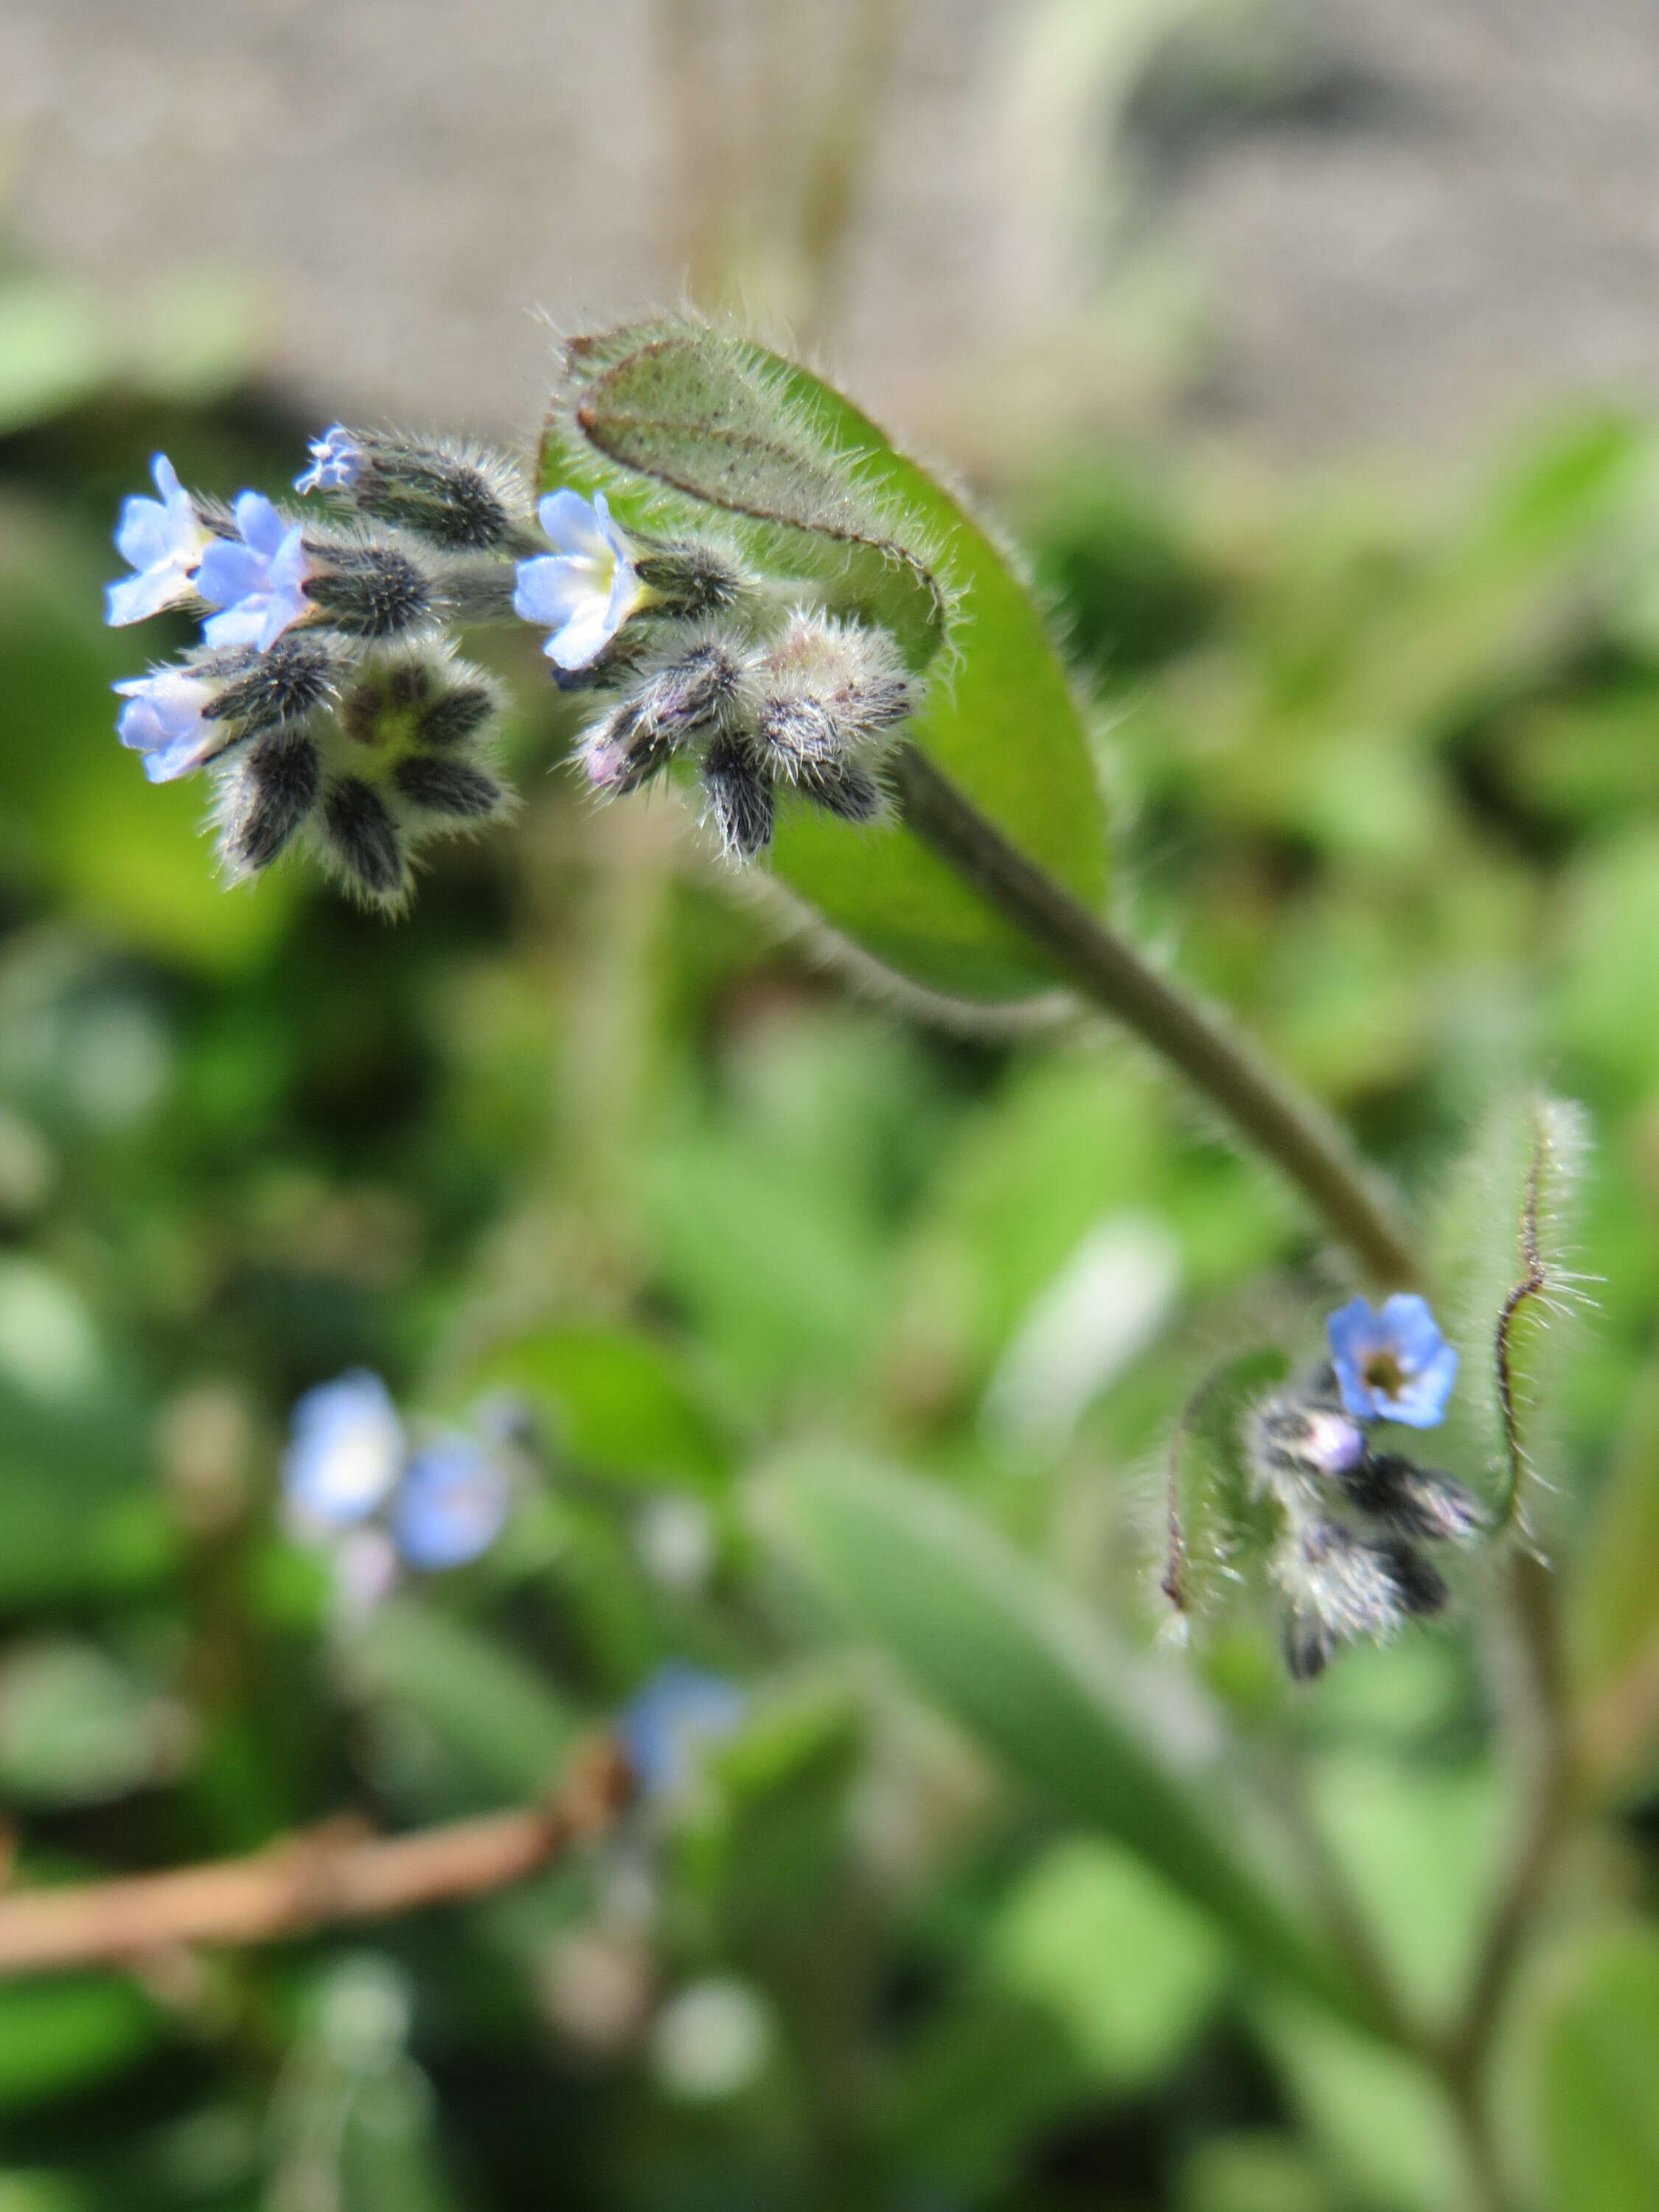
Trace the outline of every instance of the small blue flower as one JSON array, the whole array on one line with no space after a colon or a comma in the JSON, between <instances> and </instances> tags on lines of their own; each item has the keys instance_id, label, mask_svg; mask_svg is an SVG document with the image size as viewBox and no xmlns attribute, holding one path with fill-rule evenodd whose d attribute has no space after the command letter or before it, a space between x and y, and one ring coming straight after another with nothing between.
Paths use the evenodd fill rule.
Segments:
<instances>
[{"instance_id":1,"label":"small blue flower","mask_svg":"<svg viewBox=\"0 0 1659 2212\"><path fill-rule=\"evenodd\" d=\"M733 1735L741 1723L747 1703L741 1689L729 1679L674 1660L660 1667L634 1697L621 1716L620 1732L624 1753L642 1793L653 1796L680 1795L693 1778L702 1754L713 1745Z\"/></svg>"},{"instance_id":2,"label":"small blue flower","mask_svg":"<svg viewBox=\"0 0 1659 2212\"><path fill-rule=\"evenodd\" d=\"M244 490L234 504L237 538L216 539L201 559L194 587L209 604L222 610L204 623L204 638L210 646L250 645L263 652L289 627L305 617L311 609L302 586L312 571L299 525L288 525L272 502L258 493Z\"/></svg>"},{"instance_id":3,"label":"small blue flower","mask_svg":"<svg viewBox=\"0 0 1659 2212\"><path fill-rule=\"evenodd\" d=\"M152 459L152 473L160 500L134 495L125 501L113 538L118 550L137 574L112 582L106 588L106 623L123 627L143 619L191 596L193 574L213 540L167 456L158 453Z\"/></svg>"},{"instance_id":4,"label":"small blue flower","mask_svg":"<svg viewBox=\"0 0 1659 2212\"><path fill-rule=\"evenodd\" d=\"M199 768L237 733L227 723L204 719L206 710L222 687L184 666L158 669L147 677L116 683L112 688L128 701L118 718L117 727L121 744L141 753L146 777L155 784L174 780Z\"/></svg>"},{"instance_id":5,"label":"small blue flower","mask_svg":"<svg viewBox=\"0 0 1659 2212\"><path fill-rule=\"evenodd\" d=\"M320 438L312 441L308 448L312 465L295 480L295 488L301 495L350 489L364 467L364 457L351 432L340 423L335 423Z\"/></svg>"},{"instance_id":6,"label":"small blue flower","mask_svg":"<svg viewBox=\"0 0 1659 2212\"><path fill-rule=\"evenodd\" d=\"M1425 1300L1415 1294L1395 1293L1376 1311L1359 1296L1328 1316L1327 1328L1332 1360L1345 1408L1359 1419L1383 1419L1424 1429L1440 1424L1458 1371L1459 1354L1444 1339Z\"/></svg>"},{"instance_id":7,"label":"small blue flower","mask_svg":"<svg viewBox=\"0 0 1659 2212\"><path fill-rule=\"evenodd\" d=\"M410 1460L390 1508L392 1532L399 1552L410 1565L427 1571L458 1567L476 1559L495 1541L506 1521L509 1501L509 1482L502 1466L476 1442L461 1435L448 1435L419 1449Z\"/></svg>"},{"instance_id":8,"label":"small blue flower","mask_svg":"<svg viewBox=\"0 0 1659 2212\"><path fill-rule=\"evenodd\" d=\"M386 1386L377 1376L360 1368L308 1392L296 1403L283 1468L283 1488L290 1508L302 1529L337 1528L366 1520L391 1492L406 1455L404 1431Z\"/></svg>"},{"instance_id":9,"label":"small blue flower","mask_svg":"<svg viewBox=\"0 0 1659 2212\"><path fill-rule=\"evenodd\" d=\"M567 488L541 498L538 510L543 531L559 550L556 556L538 556L518 562L514 607L524 619L550 627L544 651L560 670L577 670L590 664L649 595L633 567L631 543L611 518L604 492L596 493L592 503Z\"/></svg>"}]
</instances>

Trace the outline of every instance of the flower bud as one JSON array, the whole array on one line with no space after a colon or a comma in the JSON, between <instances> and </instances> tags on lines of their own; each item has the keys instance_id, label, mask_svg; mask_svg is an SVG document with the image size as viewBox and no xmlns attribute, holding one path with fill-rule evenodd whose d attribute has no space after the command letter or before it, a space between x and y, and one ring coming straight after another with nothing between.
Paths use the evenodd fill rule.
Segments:
<instances>
[{"instance_id":1,"label":"flower bud","mask_svg":"<svg viewBox=\"0 0 1659 2212\"><path fill-rule=\"evenodd\" d=\"M660 664L625 702L586 734L579 755L591 786L610 797L636 790L663 767L678 747L721 725L733 710L742 672L731 649L716 641L702 639Z\"/></svg>"},{"instance_id":2,"label":"flower bud","mask_svg":"<svg viewBox=\"0 0 1659 2212\"><path fill-rule=\"evenodd\" d=\"M310 566L303 586L304 596L320 620L343 635L365 640L388 640L421 630L448 611L429 575L407 554L396 547L375 544L327 544L307 539L304 547Z\"/></svg>"},{"instance_id":3,"label":"flower bud","mask_svg":"<svg viewBox=\"0 0 1659 2212\"><path fill-rule=\"evenodd\" d=\"M775 829L775 806L769 781L749 741L736 732L720 732L709 743L702 763L702 781L709 803L710 815L726 858L745 861L754 860L769 843Z\"/></svg>"},{"instance_id":4,"label":"flower bud","mask_svg":"<svg viewBox=\"0 0 1659 2212\"><path fill-rule=\"evenodd\" d=\"M406 530L433 544L454 552L521 550L528 542L529 502L519 472L506 458L479 448L444 442L420 444L379 432L352 430L336 425L311 447L313 466L295 482L302 494L320 490L338 492L361 514Z\"/></svg>"},{"instance_id":5,"label":"flower bud","mask_svg":"<svg viewBox=\"0 0 1659 2212\"><path fill-rule=\"evenodd\" d=\"M277 858L313 812L320 787L322 773L319 747L306 732L277 730L257 739L234 763L221 794L218 813L220 858L231 881L260 872Z\"/></svg>"}]
</instances>

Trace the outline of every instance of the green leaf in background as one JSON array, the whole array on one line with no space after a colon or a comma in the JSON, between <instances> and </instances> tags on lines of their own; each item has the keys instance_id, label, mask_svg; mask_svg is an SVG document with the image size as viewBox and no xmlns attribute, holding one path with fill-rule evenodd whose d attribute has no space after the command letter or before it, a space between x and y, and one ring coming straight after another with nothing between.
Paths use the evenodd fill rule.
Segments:
<instances>
[{"instance_id":1,"label":"green leaf in background","mask_svg":"<svg viewBox=\"0 0 1659 2212\"><path fill-rule=\"evenodd\" d=\"M802 1459L781 1473L779 1504L787 1526L835 1601L893 1654L915 1682L1022 1776L1087 1824L1124 1844L1223 1926L1256 1959L1364 2027L1375 2026L1363 1996L1236 1850L1164 1747L1203 1731L1206 1717L1176 1702L1176 1685L1153 1678L1054 1585L941 1492L887 1468L826 1454Z\"/></svg>"},{"instance_id":2,"label":"green leaf in background","mask_svg":"<svg viewBox=\"0 0 1659 2212\"><path fill-rule=\"evenodd\" d=\"M1287 2098L1349 2186L1346 2193L1321 2202L1363 2204L1370 2212L1445 2212L1460 2203L1461 2164L1450 2120L1438 2095L1419 2067L1400 2054L1344 2031L1339 2024L1292 2003L1263 2001L1255 2005L1256 2026L1282 2073Z\"/></svg>"},{"instance_id":3,"label":"green leaf in background","mask_svg":"<svg viewBox=\"0 0 1659 2212\"><path fill-rule=\"evenodd\" d=\"M547 1420L554 1449L566 1450L580 1465L646 1486L674 1480L706 1492L720 1489L729 1471L730 1446L672 1349L641 1332L586 1323L544 1330L498 1346L482 1362L474 1379L480 1387L507 1389L527 1397Z\"/></svg>"},{"instance_id":4,"label":"green leaf in background","mask_svg":"<svg viewBox=\"0 0 1659 2212\"><path fill-rule=\"evenodd\" d=\"M688 325L647 325L576 343L574 433L611 463L732 515L772 517L799 543L817 538L834 556L829 599L895 628L919 660L928 637L894 592L935 556L948 586L948 653L939 657L927 702L909 732L1017 845L1091 908L1104 899L1108 864L1103 801L1077 702L1031 596L1001 548L934 479L829 385L763 348ZM804 806L787 810L773 849L772 872L837 931L891 969L929 988L987 1001L1020 1000L1053 987L1054 973L952 873L896 824L853 834ZM543 453L544 485L589 474L557 423ZM647 517L651 501L623 494L623 513ZM850 557L866 544L875 561Z\"/></svg>"},{"instance_id":5,"label":"green leaf in background","mask_svg":"<svg viewBox=\"0 0 1659 2212\"><path fill-rule=\"evenodd\" d=\"M64 1636L34 1638L11 1650L0 1664L0 1793L27 1806L64 1806L100 1803L165 1778L176 1765L185 1715L92 1643Z\"/></svg>"},{"instance_id":6,"label":"green leaf in background","mask_svg":"<svg viewBox=\"0 0 1659 2212\"><path fill-rule=\"evenodd\" d=\"M1151 2083L1170 2064L1194 2034L1219 1992L1227 1963L1212 1924L1123 1850L1095 1839L1069 1838L1054 1845L1021 1878L988 1935L988 1960L992 1972L1007 1991L1049 2013L1066 2030L1079 2057L1099 2081L1122 2091Z\"/></svg>"},{"instance_id":7,"label":"green leaf in background","mask_svg":"<svg viewBox=\"0 0 1659 2212\"><path fill-rule=\"evenodd\" d=\"M1659 2201L1659 1938L1650 1928L1634 1925L1594 1937L1573 1962L1546 2003L1539 2054L1539 2104L1549 2212L1649 2212Z\"/></svg>"},{"instance_id":8,"label":"green leaf in background","mask_svg":"<svg viewBox=\"0 0 1659 2212\"><path fill-rule=\"evenodd\" d=\"M138 2057L155 2041L161 2024L155 2008L133 1984L113 1975L72 1974L0 1987L0 2111L20 2107L83 2086Z\"/></svg>"},{"instance_id":9,"label":"green leaf in background","mask_svg":"<svg viewBox=\"0 0 1659 2212\"><path fill-rule=\"evenodd\" d=\"M429 1732L450 1759L487 1793L521 1799L543 1794L556 1782L577 1733L576 1719L540 1674L501 1646L413 1595L399 1597L378 1610L355 1653L362 1688L371 1699L409 1713Z\"/></svg>"}]
</instances>

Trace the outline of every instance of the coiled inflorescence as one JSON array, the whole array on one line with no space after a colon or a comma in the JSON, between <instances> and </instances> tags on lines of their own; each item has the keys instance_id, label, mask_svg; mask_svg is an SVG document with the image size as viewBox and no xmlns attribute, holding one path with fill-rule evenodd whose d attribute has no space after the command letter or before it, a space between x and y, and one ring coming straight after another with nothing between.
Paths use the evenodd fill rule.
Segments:
<instances>
[{"instance_id":1,"label":"coiled inflorescence","mask_svg":"<svg viewBox=\"0 0 1659 2212\"><path fill-rule=\"evenodd\" d=\"M202 644L179 661L123 684L119 733L157 782L204 769L213 783L220 859L232 881L257 874L301 839L356 894L389 908L407 900L414 853L428 836L499 817L514 804L490 755L501 702L491 679L456 656L451 632L469 624L521 619L541 625L557 682L604 700L576 753L591 790L607 798L635 790L678 759L696 774L724 853L750 860L771 842L781 790L855 823L874 820L884 805L877 773L888 735L915 708L916 685L884 629L830 617L752 575L724 545L625 533L605 499L559 489L532 503L524 474L506 457L447 441L423 443L337 425L314 442L298 491L335 501L336 520L301 520L250 490L228 508L185 489L164 455L153 466L158 496L126 501L116 542L134 573L109 587L107 619L124 624L172 607L202 617Z\"/></svg>"},{"instance_id":2,"label":"coiled inflorescence","mask_svg":"<svg viewBox=\"0 0 1659 2212\"><path fill-rule=\"evenodd\" d=\"M1360 1300L1330 1318L1333 1358L1304 1389L1277 1393L1256 1408L1249 1423L1247 1450L1254 1488L1275 1510L1277 1531L1267 1566L1285 1602L1282 1626L1285 1662L1293 1678L1308 1681L1322 1673L1340 1645L1357 1639L1387 1640L1409 1619L1437 1614L1448 1602L1449 1586L1422 1547L1470 1541L1484 1530L1486 1517L1474 1494L1451 1477L1376 1446L1370 1428L1379 1416L1426 1427L1440 1420L1457 1364L1423 1300L1401 1294L1374 1315Z\"/></svg>"}]
</instances>

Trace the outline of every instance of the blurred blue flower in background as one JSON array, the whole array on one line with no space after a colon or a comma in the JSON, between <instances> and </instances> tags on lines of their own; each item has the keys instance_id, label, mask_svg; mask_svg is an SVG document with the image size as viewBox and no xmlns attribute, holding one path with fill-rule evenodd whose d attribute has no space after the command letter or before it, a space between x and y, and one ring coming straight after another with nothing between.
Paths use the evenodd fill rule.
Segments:
<instances>
[{"instance_id":1,"label":"blurred blue flower in background","mask_svg":"<svg viewBox=\"0 0 1659 2212\"><path fill-rule=\"evenodd\" d=\"M389 1495L404 1465L406 1446L404 1430L384 1382L368 1370L355 1370L304 1395L294 1408L289 1443L283 1463L283 1480L287 1501L301 1523L324 1528L349 1525L367 1518Z\"/></svg>"},{"instance_id":2,"label":"blurred blue flower in background","mask_svg":"<svg viewBox=\"0 0 1659 2212\"><path fill-rule=\"evenodd\" d=\"M363 457L351 433L342 424L335 423L320 437L311 441L308 449L312 465L295 480L295 489L301 494L349 489L356 480L363 467Z\"/></svg>"},{"instance_id":3,"label":"blurred blue flower in background","mask_svg":"<svg viewBox=\"0 0 1659 2212\"><path fill-rule=\"evenodd\" d=\"M1375 1311L1363 1297L1357 1297L1328 1317L1327 1329L1331 1357L1345 1408L1359 1419L1383 1419L1422 1429L1441 1423L1458 1370L1459 1354L1445 1340L1425 1300L1416 1294L1395 1293Z\"/></svg>"},{"instance_id":4,"label":"blurred blue flower in background","mask_svg":"<svg viewBox=\"0 0 1659 2212\"><path fill-rule=\"evenodd\" d=\"M649 1797L679 1795L694 1778L702 1755L713 1746L733 1735L741 1723L747 1704L743 1691L729 1678L673 1660L654 1672L626 1706L619 1723L623 1747L641 1793Z\"/></svg>"},{"instance_id":5,"label":"blurred blue flower in background","mask_svg":"<svg viewBox=\"0 0 1659 2212\"><path fill-rule=\"evenodd\" d=\"M630 542L611 518L604 492L596 493L591 502L567 488L542 497L537 507L542 528L558 550L557 555L536 556L518 562L514 607L525 620L548 625L551 631L543 650L561 669L575 670L591 664L641 603L646 593L632 563Z\"/></svg>"},{"instance_id":6,"label":"blurred blue flower in background","mask_svg":"<svg viewBox=\"0 0 1659 2212\"><path fill-rule=\"evenodd\" d=\"M137 574L112 582L106 592L106 623L123 627L143 619L190 596L192 576L213 540L167 456L158 452L152 459L152 474L161 499L134 495L125 501L113 538L118 550Z\"/></svg>"},{"instance_id":7,"label":"blurred blue flower in background","mask_svg":"<svg viewBox=\"0 0 1659 2212\"><path fill-rule=\"evenodd\" d=\"M506 1470L479 1443L462 1435L448 1435L418 1450L409 1462L392 1502L391 1529L400 1556L413 1568L431 1571L463 1565L477 1558L494 1543L504 1526L510 1499Z\"/></svg>"},{"instance_id":8,"label":"blurred blue flower in background","mask_svg":"<svg viewBox=\"0 0 1659 2212\"><path fill-rule=\"evenodd\" d=\"M304 1395L295 1407L282 1476L291 1524L301 1539L329 1547L343 1613L359 1619L394 1587L400 1567L433 1572L466 1565L481 1556L501 1534L511 1502L511 1478L503 1461L475 1437L454 1431L414 1447L384 1382L368 1370L355 1370Z\"/></svg>"},{"instance_id":9,"label":"blurred blue flower in background","mask_svg":"<svg viewBox=\"0 0 1659 2212\"><path fill-rule=\"evenodd\" d=\"M311 572L299 525L288 525L271 501L257 492L243 491L234 504L237 538L216 539L203 556L194 581L199 596L221 611L204 623L204 638L212 646L251 645L263 651L310 610L303 586Z\"/></svg>"}]
</instances>

